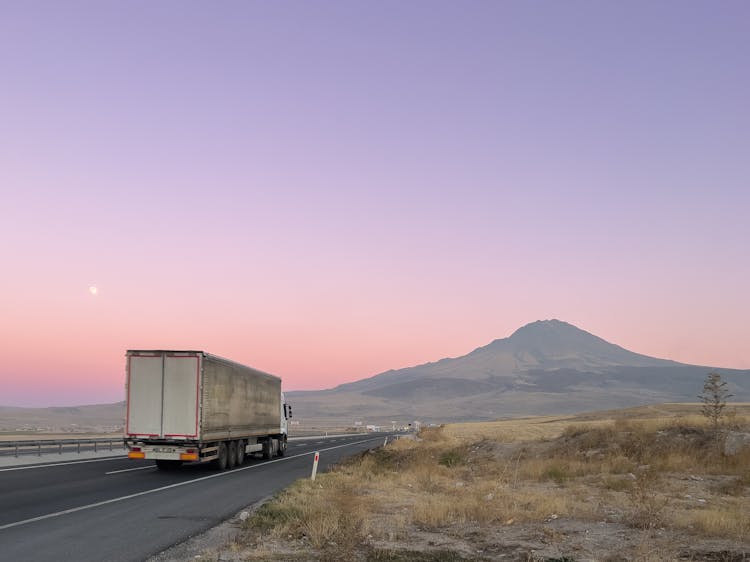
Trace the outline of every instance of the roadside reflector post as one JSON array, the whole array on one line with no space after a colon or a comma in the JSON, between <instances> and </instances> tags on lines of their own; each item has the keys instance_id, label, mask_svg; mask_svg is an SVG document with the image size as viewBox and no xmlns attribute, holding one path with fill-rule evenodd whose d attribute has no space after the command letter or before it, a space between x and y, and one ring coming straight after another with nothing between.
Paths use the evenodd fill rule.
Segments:
<instances>
[{"instance_id":1,"label":"roadside reflector post","mask_svg":"<svg viewBox=\"0 0 750 562\"><path fill-rule=\"evenodd\" d=\"M311 480L315 481L318 466L319 458L319 453L317 450L314 455L313 465L312 469Z\"/></svg>"},{"instance_id":2,"label":"roadside reflector post","mask_svg":"<svg viewBox=\"0 0 750 562\"><path fill-rule=\"evenodd\" d=\"M384 441L384 445L382 446L386 447L388 442L388 436L386 436Z\"/></svg>"}]
</instances>

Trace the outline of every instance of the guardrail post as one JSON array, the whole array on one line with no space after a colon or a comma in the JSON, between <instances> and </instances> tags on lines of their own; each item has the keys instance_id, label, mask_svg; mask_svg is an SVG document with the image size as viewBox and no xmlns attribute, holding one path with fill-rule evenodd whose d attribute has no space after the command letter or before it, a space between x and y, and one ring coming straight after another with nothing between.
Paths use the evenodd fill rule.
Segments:
<instances>
[{"instance_id":1,"label":"guardrail post","mask_svg":"<svg viewBox=\"0 0 750 562\"><path fill-rule=\"evenodd\" d=\"M19 454L19 449L18 444L16 441L15 448L15 457L18 458Z\"/></svg>"},{"instance_id":2,"label":"guardrail post","mask_svg":"<svg viewBox=\"0 0 750 562\"><path fill-rule=\"evenodd\" d=\"M79 455L81 451L80 448L81 444L80 441L77 441L77 452Z\"/></svg>"},{"instance_id":3,"label":"guardrail post","mask_svg":"<svg viewBox=\"0 0 750 562\"><path fill-rule=\"evenodd\" d=\"M97 450L97 443L98 442L94 441L94 451L96 454Z\"/></svg>"},{"instance_id":4,"label":"guardrail post","mask_svg":"<svg viewBox=\"0 0 750 562\"><path fill-rule=\"evenodd\" d=\"M63 444L61 440L59 443L59 453L61 456L62 452L62 450Z\"/></svg>"},{"instance_id":5,"label":"guardrail post","mask_svg":"<svg viewBox=\"0 0 750 562\"><path fill-rule=\"evenodd\" d=\"M41 442L37 442L38 454L38 456L42 457L41 456Z\"/></svg>"}]
</instances>

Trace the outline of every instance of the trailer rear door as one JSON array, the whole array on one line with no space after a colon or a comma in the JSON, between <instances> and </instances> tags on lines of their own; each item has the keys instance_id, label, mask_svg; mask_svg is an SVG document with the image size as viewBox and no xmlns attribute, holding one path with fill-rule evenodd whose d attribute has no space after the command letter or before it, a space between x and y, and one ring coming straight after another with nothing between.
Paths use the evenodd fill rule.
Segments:
<instances>
[{"instance_id":1,"label":"trailer rear door","mask_svg":"<svg viewBox=\"0 0 750 562\"><path fill-rule=\"evenodd\" d=\"M128 382L126 430L127 435L175 438L192 438L198 436L198 425L201 355L194 353L130 352L128 356L127 376Z\"/></svg>"},{"instance_id":2,"label":"trailer rear door","mask_svg":"<svg viewBox=\"0 0 750 562\"><path fill-rule=\"evenodd\" d=\"M200 361L197 355L187 355L167 354L164 359L163 436L168 437L196 437L198 432L199 377Z\"/></svg>"}]
</instances>

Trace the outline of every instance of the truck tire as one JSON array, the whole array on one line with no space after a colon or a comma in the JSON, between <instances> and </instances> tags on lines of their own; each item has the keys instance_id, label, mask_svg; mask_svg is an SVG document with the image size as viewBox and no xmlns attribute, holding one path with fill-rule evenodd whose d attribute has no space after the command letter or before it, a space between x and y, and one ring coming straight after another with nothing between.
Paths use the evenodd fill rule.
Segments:
<instances>
[{"instance_id":1,"label":"truck tire","mask_svg":"<svg viewBox=\"0 0 750 562\"><path fill-rule=\"evenodd\" d=\"M245 441L241 440L237 442L237 451L236 462L237 466L242 466L244 462L245 458Z\"/></svg>"},{"instance_id":2,"label":"truck tire","mask_svg":"<svg viewBox=\"0 0 750 562\"><path fill-rule=\"evenodd\" d=\"M178 460L172 460L156 459L156 465L158 469L164 471L177 469L182 465L182 461Z\"/></svg>"},{"instance_id":3,"label":"truck tire","mask_svg":"<svg viewBox=\"0 0 750 562\"><path fill-rule=\"evenodd\" d=\"M283 457L285 454L287 447L287 440L286 436L282 436L278 441L278 445L277 454L279 457Z\"/></svg>"},{"instance_id":4,"label":"truck tire","mask_svg":"<svg viewBox=\"0 0 750 562\"><path fill-rule=\"evenodd\" d=\"M230 441L228 446L227 461L227 468L232 469L236 466L237 456L237 441Z\"/></svg>"},{"instance_id":5,"label":"truck tire","mask_svg":"<svg viewBox=\"0 0 750 562\"><path fill-rule=\"evenodd\" d=\"M225 442L220 442L218 446L218 455L215 461L215 466L219 471L223 471L227 468L228 454L227 447Z\"/></svg>"},{"instance_id":6,"label":"truck tire","mask_svg":"<svg viewBox=\"0 0 750 562\"><path fill-rule=\"evenodd\" d=\"M273 439L269 438L263 441L262 448L262 453L263 459L268 460L272 458L273 450L273 445L272 440Z\"/></svg>"}]
</instances>

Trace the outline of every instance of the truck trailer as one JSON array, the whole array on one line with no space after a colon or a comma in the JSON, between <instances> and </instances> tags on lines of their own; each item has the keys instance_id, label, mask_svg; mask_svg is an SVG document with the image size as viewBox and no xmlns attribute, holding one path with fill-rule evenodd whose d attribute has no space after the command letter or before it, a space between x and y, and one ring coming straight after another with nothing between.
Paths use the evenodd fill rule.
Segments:
<instances>
[{"instance_id":1,"label":"truck trailer","mask_svg":"<svg viewBox=\"0 0 750 562\"><path fill-rule=\"evenodd\" d=\"M127 402L124 440L130 459L153 459L161 470L174 469L186 462L213 462L220 471L242 465L247 454L260 453L267 459L284 455L287 447L287 421L292 415L291 407L285 402L280 378L202 351L146 350L128 350L126 354Z\"/></svg>"}]
</instances>

